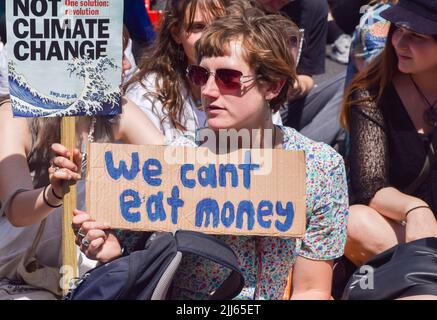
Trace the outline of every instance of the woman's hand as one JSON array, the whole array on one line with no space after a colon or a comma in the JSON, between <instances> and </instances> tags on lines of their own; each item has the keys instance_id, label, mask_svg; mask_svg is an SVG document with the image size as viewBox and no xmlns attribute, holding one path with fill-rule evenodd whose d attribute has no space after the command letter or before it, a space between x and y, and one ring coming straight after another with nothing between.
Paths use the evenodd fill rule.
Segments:
<instances>
[{"instance_id":1,"label":"woman's hand","mask_svg":"<svg viewBox=\"0 0 437 320\"><path fill-rule=\"evenodd\" d=\"M72 223L73 230L75 231L76 237L75 243L80 246L80 250L90 259L105 263L121 256L121 247L118 240L110 229L109 224L95 221L91 217L90 215L77 209L73 211L74 216Z\"/></svg>"},{"instance_id":2,"label":"woman's hand","mask_svg":"<svg viewBox=\"0 0 437 320\"><path fill-rule=\"evenodd\" d=\"M426 207L416 209L410 212L407 217L406 230L406 242L408 242L423 238L432 237L437 237L437 222L433 213L431 209Z\"/></svg>"},{"instance_id":3,"label":"woman's hand","mask_svg":"<svg viewBox=\"0 0 437 320\"><path fill-rule=\"evenodd\" d=\"M52 188L56 195L60 197L64 196L63 182L72 180L77 181L81 178L80 172L81 168L82 156L78 149L73 150L73 161L70 160L70 151L64 146L60 144L56 143L51 146L53 151L56 155L56 157L52 159L52 163L48 170L49 176L49 180Z\"/></svg>"}]
</instances>

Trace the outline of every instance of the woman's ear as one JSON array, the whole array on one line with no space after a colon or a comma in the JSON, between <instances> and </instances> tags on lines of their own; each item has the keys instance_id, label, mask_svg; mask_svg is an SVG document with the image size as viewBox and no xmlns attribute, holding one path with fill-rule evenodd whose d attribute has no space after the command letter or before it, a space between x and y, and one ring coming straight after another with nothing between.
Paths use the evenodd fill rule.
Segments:
<instances>
[{"instance_id":1,"label":"woman's ear","mask_svg":"<svg viewBox=\"0 0 437 320\"><path fill-rule=\"evenodd\" d=\"M181 44L180 33L177 28L176 26L175 26L170 29L170 32L173 39L177 44Z\"/></svg>"},{"instance_id":2,"label":"woman's ear","mask_svg":"<svg viewBox=\"0 0 437 320\"><path fill-rule=\"evenodd\" d=\"M265 99L270 101L271 100L277 97L280 93L285 83L285 80L279 80L279 81L272 83L269 84L266 91L265 95Z\"/></svg>"}]
</instances>

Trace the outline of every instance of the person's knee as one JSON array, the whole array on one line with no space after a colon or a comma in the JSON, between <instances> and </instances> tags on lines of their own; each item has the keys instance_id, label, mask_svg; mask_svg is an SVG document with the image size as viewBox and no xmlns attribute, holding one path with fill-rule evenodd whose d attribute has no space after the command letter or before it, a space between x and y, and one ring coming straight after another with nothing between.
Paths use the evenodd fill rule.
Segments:
<instances>
[{"instance_id":1,"label":"person's knee","mask_svg":"<svg viewBox=\"0 0 437 320\"><path fill-rule=\"evenodd\" d=\"M347 241L355 247L357 246L372 252L377 253L385 250L396 242L394 236L391 236L393 230L387 221L375 210L365 205L354 205L350 207L350 212L347 229Z\"/></svg>"},{"instance_id":2,"label":"person's knee","mask_svg":"<svg viewBox=\"0 0 437 320\"><path fill-rule=\"evenodd\" d=\"M375 229L372 209L363 205L354 205L350 207L350 211L347 228L347 237L345 250L345 254L355 265L360 266L380 250L376 249L382 245L373 233L374 227Z\"/></svg>"},{"instance_id":3,"label":"person's knee","mask_svg":"<svg viewBox=\"0 0 437 320\"><path fill-rule=\"evenodd\" d=\"M372 226L372 222L371 215L373 214L372 209L367 206L363 205L354 205L350 207L347 230L347 238L353 241L359 241L366 237L367 230L371 230Z\"/></svg>"}]
</instances>

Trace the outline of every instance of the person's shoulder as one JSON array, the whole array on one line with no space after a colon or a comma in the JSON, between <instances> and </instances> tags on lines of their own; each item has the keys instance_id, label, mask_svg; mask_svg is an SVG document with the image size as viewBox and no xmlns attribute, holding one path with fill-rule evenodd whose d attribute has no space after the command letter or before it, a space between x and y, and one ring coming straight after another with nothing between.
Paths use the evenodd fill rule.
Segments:
<instances>
[{"instance_id":1,"label":"person's shoulder","mask_svg":"<svg viewBox=\"0 0 437 320\"><path fill-rule=\"evenodd\" d=\"M358 107L364 109L376 109L378 108L377 99L378 94L378 90L374 88L362 87L356 89L351 93L350 100L354 102L355 101L356 103L352 105L351 109L352 108L356 108Z\"/></svg>"},{"instance_id":2,"label":"person's shoulder","mask_svg":"<svg viewBox=\"0 0 437 320\"><path fill-rule=\"evenodd\" d=\"M304 13L310 13L316 15L322 15L328 14L329 10L328 2L325 0L310 0L312 1L304 0L296 0L289 2L284 8L285 10L292 11L296 10L305 11Z\"/></svg>"},{"instance_id":3,"label":"person's shoulder","mask_svg":"<svg viewBox=\"0 0 437 320\"><path fill-rule=\"evenodd\" d=\"M166 144L172 146L180 146L193 147L197 147L198 145L196 142L196 135L195 133L190 131L186 131L186 132L175 139L171 141L166 141Z\"/></svg>"},{"instance_id":4,"label":"person's shoulder","mask_svg":"<svg viewBox=\"0 0 437 320\"><path fill-rule=\"evenodd\" d=\"M321 171L328 172L337 167L345 164L341 155L335 151L332 147L325 143L321 142L317 142L301 134L292 128L286 127L280 127L284 135L284 141L283 148L287 150L300 150L305 152L306 165L307 169L313 170L314 169Z\"/></svg>"},{"instance_id":5,"label":"person's shoulder","mask_svg":"<svg viewBox=\"0 0 437 320\"><path fill-rule=\"evenodd\" d=\"M155 73L148 73L142 78L137 81L136 81L129 85L126 91L126 96L127 96L132 99L136 96L141 95L139 96L143 96L147 93L154 92L156 92L156 88L157 74Z\"/></svg>"},{"instance_id":6,"label":"person's shoulder","mask_svg":"<svg viewBox=\"0 0 437 320\"><path fill-rule=\"evenodd\" d=\"M0 97L0 120L5 124L9 123L12 120L16 120L13 122L20 123L18 122L27 123L26 119L18 117L19 118L14 118L13 114L13 110L11 101L8 96L4 96Z\"/></svg>"},{"instance_id":7,"label":"person's shoulder","mask_svg":"<svg viewBox=\"0 0 437 320\"><path fill-rule=\"evenodd\" d=\"M10 99L6 96L0 96L0 114L2 115L2 119L4 117L12 117L12 107Z\"/></svg>"},{"instance_id":8,"label":"person's shoulder","mask_svg":"<svg viewBox=\"0 0 437 320\"><path fill-rule=\"evenodd\" d=\"M328 1L324 0L314 0L310 1L304 0L300 0L301 3L302 1L303 7L308 8L309 11L310 9L313 13L324 14L328 14L329 10L329 8Z\"/></svg>"},{"instance_id":9,"label":"person's shoulder","mask_svg":"<svg viewBox=\"0 0 437 320\"><path fill-rule=\"evenodd\" d=\"M14 137L14 141L19 144L29 147L31 139L29 127L29 118L18 117L14 117L12 105L10 99L3 99L0 103L0 136L2 135L12 137Z\"/></svg>"},{"instance_id":10,"label":"person's shoulder","mask_svg":"<svg viewBox=\"0 0 437 320\"><path fill-rule=\"evenodd\" d=\"M155 73L150 73L145 75L142 79L133 83L128 87L126 91L125 96L139 107L143 111L151 118L158 117L155 124L159 127L159 122L164 118L163 107L158 95L156 86L157 76Z\"/></svg>"}]
</instances>

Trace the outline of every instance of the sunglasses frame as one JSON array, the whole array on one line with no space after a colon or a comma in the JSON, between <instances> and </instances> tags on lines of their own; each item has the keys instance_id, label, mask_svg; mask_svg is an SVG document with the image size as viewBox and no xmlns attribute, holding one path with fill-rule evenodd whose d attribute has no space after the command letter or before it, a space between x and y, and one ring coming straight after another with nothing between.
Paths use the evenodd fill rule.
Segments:
<instances>
[{"instance_id":1,"label":"sunglasses frame","mask_svg":"<svg viewBox=\"0 0 437 320\"><path fill-rule=\"evenodd\" d=\"M227 89L237 89L233 87L231 87L232 85L226 85L226 83L218 76L217 71L222 70L228 70L233 72L237 72L240 74L239 79L239 85L241 88L241 85L250 81L255 80L260 78L260 76L258 75L244 75L241 71L233 69L227 68L221 68L217 69L214 73L201 66L197 65L189 65L186 70L186 75L189 80L194 84L197 85L192 81L191 80L189 76L189 73L192 67L200 68L204 70L208 76L206 82L200 86L206 85L207 82L209 78L213 75L216 82L218 81ZM253 79L250 79L244 80L244 78L248 78L249 77Z\"/></svg>"}]
</instances>

